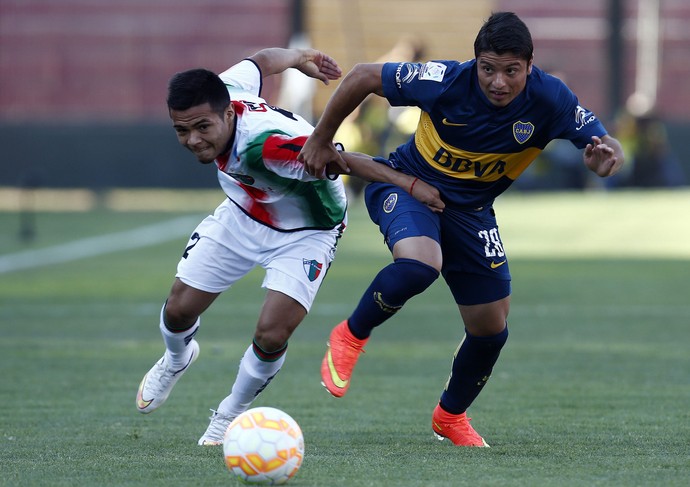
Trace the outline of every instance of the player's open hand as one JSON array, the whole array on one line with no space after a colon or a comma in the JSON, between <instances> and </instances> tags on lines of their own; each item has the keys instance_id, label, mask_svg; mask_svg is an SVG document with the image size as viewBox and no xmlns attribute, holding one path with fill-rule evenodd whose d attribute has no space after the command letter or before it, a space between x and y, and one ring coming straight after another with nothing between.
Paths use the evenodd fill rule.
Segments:
<instances>
[{"instance_id":1,"label":"player's open hand","mask_svg":"<svg viewBox=\"0 0 690 487\"><path fill-rule=\"evenodd\" d=\"M616 150L610 145L603 142L601 138L593 135L592 143L587 145L583 154L583 159L586 167L595 173L599 176L604 177L610 176L616 173L624 161L616 155ZM618 143L612 137L604 136L613 143Z\"/></svg>"},{"instance_id":2,"label":"player's open hand","mask_svg":"<svg viewBox=\"0 0 690 487\"><path fill-rule=\"evenodd\" d=\"M299 65L294 67L308 76L319 80L328 85L331 80L336 80L342 76L342 71L334 59L320 51L312 49L304 49L302 52L304 61Z\"/></svg>"},{"instance_id":3,"label":"player's open hand","mask_svg":"<svg viewBox=\"0 0 690 487\"><path fill-rule=\"evenodd\" d=\"M347 164L342 158L332 141L322 141L312 134L307 140L297 158L301 162L303 163L307 172L312 176L321 179L325 179L327 175L325 170L328 165L330 172L341 174L348 174L350 170Z\"/></svg>"}]
</instances>

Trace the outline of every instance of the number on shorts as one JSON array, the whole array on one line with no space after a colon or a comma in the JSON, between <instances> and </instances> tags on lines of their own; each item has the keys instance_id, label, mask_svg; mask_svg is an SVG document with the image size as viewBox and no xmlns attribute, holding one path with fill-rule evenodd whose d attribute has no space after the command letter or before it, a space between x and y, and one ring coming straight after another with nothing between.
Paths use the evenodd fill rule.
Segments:
<instances>
[{"instance_id":1,"label":"number on shorts","mask_svg":"<svg viewBox=\"0 0 690 487\"><path fill-rule=\"evenodd\" d=\"M503 257L505 254L499 234L497 228L493 228L489 230L482 230L478 233L479 237L483 239L485 243L485 253L486 257Z\"/></svg>"},{"instance_id":2,"label":"number on shorts","mask_svg":"<svg viewBox=\"0 0 690 487\"><path fill-rule=\"evenodd\" d=\"M192 243L186 247L184 252L183 254L183 258L187 258L189 254L189 251L197 244L200 239L200 235L196 232L195 232L191 235L190 239Z\"/></svg>"}]
</instances>

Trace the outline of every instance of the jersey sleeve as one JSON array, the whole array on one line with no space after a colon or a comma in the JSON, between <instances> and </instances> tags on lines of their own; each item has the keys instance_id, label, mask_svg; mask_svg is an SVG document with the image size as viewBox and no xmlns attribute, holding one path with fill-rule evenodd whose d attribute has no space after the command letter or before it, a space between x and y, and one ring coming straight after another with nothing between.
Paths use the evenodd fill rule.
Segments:
<instances>
[{"instance_id":1,"label":"jersey sleeve","mask_svg":"<svg viewBox=\"0 0 690 487\"><path fill-rule=\"evenodd\" d=\"M580 105L577 96L563 83L558 81L559 84L556 91L556 100L554 106L554 111L557 121L553 127L558 127L559 133L555 134L554 138L566 139L571 141L577 148L581 149L585 148L587 144L591 143L592 136L596 136L600 137L607 134L607 132L603 125L593 112Z\"/></svg>"},{"instance_id":2,"label":"jersey sleeve","mask_svg":"<svg viewBox=\"0 0 690 487\"><path fill-rule=\"evenodd\" d=\"M257 96L261 96L262 84L262 77L261 72L256 64L249 59L245 59L226 70L219 75L222 81L227 85L230 92L247 92Z\"/></svg>"},{"instance_id":3,"label":"jersey sleeve","mask_svg":"<svg viewBox=\"0 0 690 487\"><path fill-rule=\"evenodd\" d=\"M444 92L450 83L450 79L453 75L454 61L431 61L424 63L412 63L408 62L398 63L385 63L382 69L382 82L384 94L392 106L416 106L427 112L431 111L436 101Z\"/></svg>"}]
</instances>

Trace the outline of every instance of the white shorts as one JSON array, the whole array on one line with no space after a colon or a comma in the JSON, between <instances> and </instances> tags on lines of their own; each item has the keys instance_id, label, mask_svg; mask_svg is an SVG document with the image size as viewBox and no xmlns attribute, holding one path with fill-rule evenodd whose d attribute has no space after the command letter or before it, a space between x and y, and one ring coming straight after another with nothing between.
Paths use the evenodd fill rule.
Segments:
<instances>
[{"instance_id":1,"label":"white shorts","mask_svg":"<svg viewBox=\"0 0 690 487\"><path fill-rule=\"evenodd\" d=\"M345 227L345 222L333 230L304 230L292 232L280 232L257 222L249 217L229 200L225 200L214 212L200 223L192 234L181 259L178 264L176 277L189 286L206 292L217 293L223 292L258 265L267 270L261 287L284 293L293 298L309 311L318 290L335 255L337 242Z\"/></svg>"}]
</instances>

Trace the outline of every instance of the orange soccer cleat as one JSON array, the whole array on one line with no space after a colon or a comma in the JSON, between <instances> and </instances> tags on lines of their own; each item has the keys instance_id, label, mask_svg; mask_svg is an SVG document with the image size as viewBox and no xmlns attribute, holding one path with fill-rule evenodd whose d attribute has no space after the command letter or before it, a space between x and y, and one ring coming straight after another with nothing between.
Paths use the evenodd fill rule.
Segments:
<instances>
[{"instance_id":1,"label":"orange soccer cleat","mask_svg":"<svg viewBox=\"0 0 690 487\"><path fill-rule=\"evenodd\" d=\"M350 384L350 378L360 354L363 353L363 347L369 339L357 339L350 331L348 325L348 321L344 320L332 330L327 345L327 351L322 362L321 369L322 383L329 393L336 397L340 397L344 396L348 389Z\"/></svg>"},{"instance_id":2,"label":"orange soccer cleat","mask_svg":"<svg viewBox=\"0 0 690 487\"><path fill-rule=\"evenodd\" d=\"M459 414L451 414L443 410L439 404L435 408L432 418L432 428L437 438L441 440L448 438L457 446L482 447L489 447L485 440L478 434L470 424L470 420L465 413Z\"/></svg>"}]
</instances>

